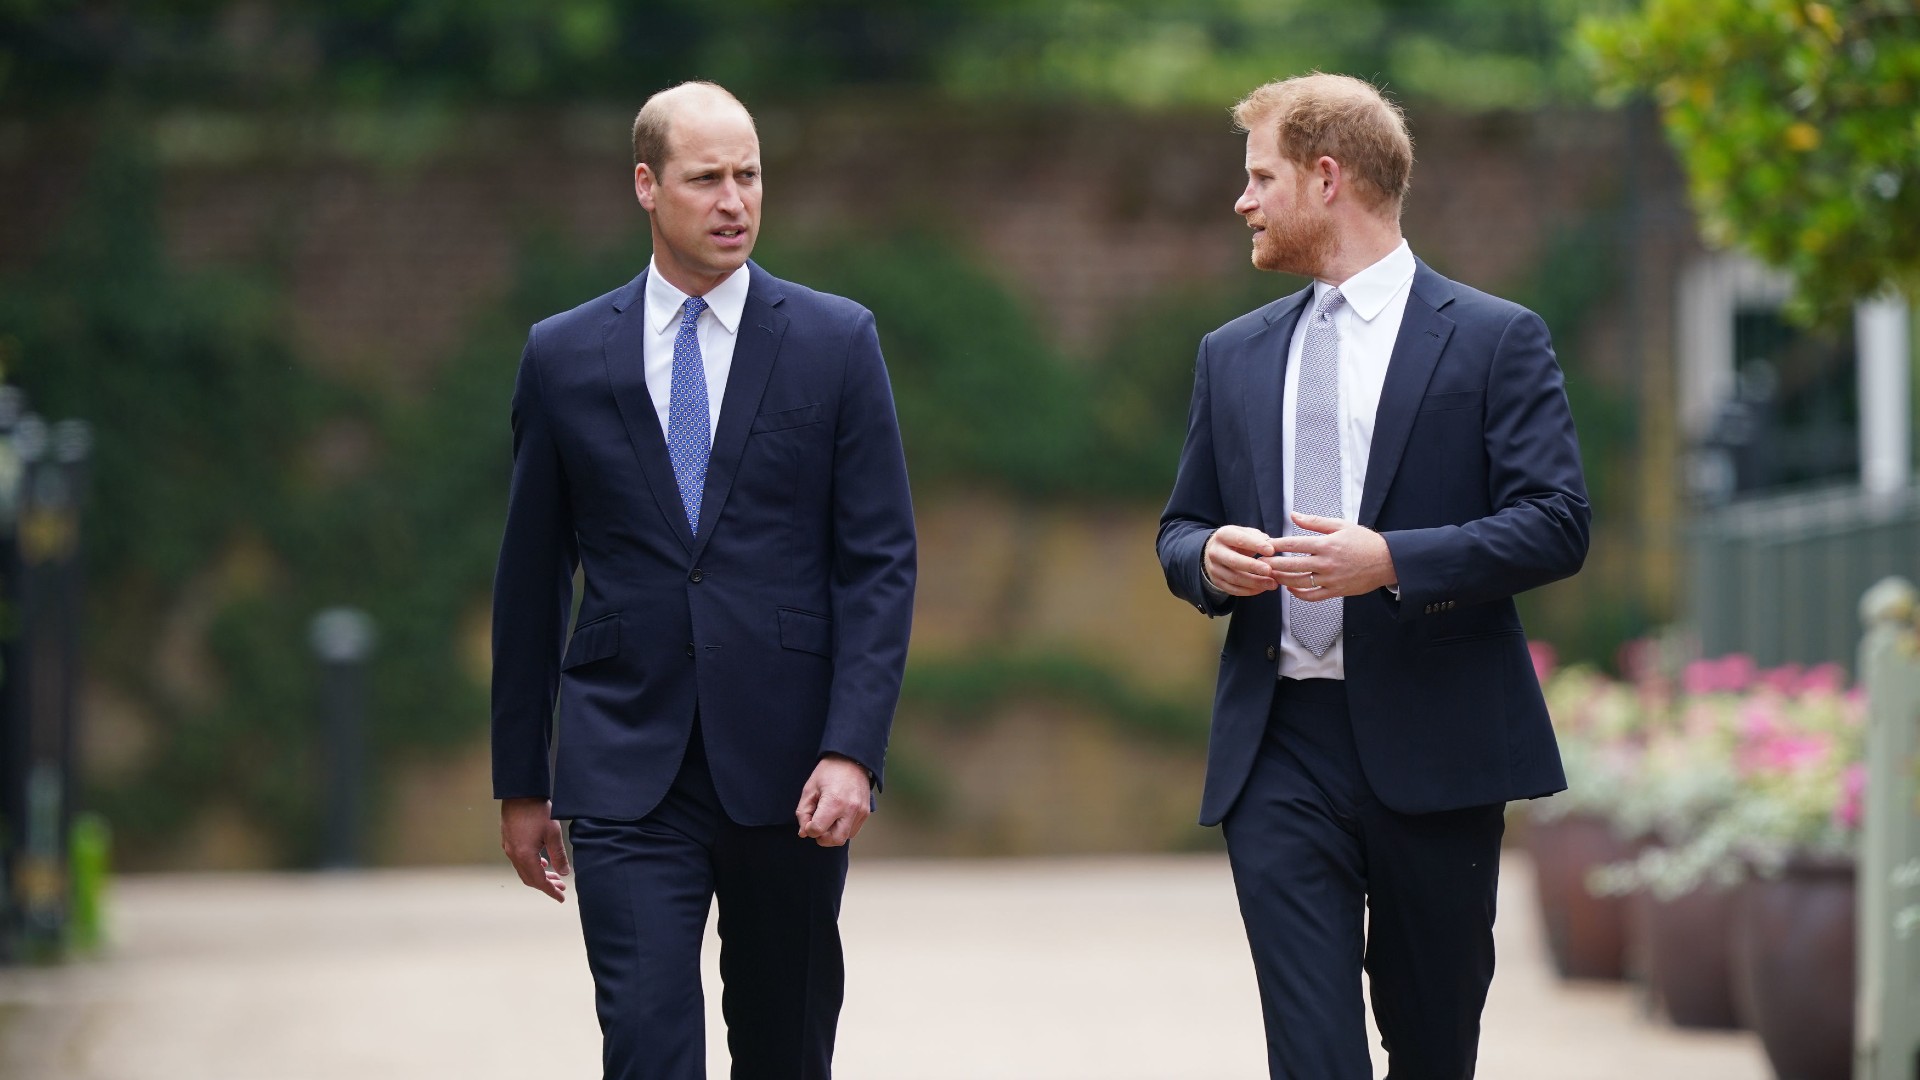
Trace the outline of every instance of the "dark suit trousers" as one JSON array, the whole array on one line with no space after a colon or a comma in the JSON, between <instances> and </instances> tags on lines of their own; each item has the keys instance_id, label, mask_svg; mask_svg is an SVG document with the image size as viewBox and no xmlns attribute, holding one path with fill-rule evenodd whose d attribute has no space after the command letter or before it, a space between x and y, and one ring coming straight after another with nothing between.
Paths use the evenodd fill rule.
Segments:
<instances>
[{"instance_id":1,"label":"dark suit trousers","mask_svg":"<svg viewBox=\"0 0 1920 1080\"><path fill-rule=\"evenodd\" d=\"M1367 973L1375 1018L1389 1056L1389 1080L1466 1080L1474 1074L1481 1013L1495 965L1492 933L1503 810L1500 805L1423 815L1398 815L1376 800L1358 762L1342 680L1281 680L1257 761L1224 826L1235 884L1255 963L1273 1080L1354 1080L1371 1077L1361 980Z\"/></svg>"},{"instance_id":2,"label":"dark suit trousers","mask_svg":"<svg viewBox=\"0 0 1920 1080\"><path fill-rule=\"evenodd\" d=\"M837 920L848 864L847 847L825 848L797 836L797 825L745 827L729 820L715 791L696 724L686 757L663 803L638 821L576 819L571 828L577 894L601 1028L605 1080L706 1080L705 1039L700 953L709 907L718 899L722 1001L734 1080L825 1080L830 1074L836 1024L843 997L844 974Z\"/></svg>"}]
</instances>

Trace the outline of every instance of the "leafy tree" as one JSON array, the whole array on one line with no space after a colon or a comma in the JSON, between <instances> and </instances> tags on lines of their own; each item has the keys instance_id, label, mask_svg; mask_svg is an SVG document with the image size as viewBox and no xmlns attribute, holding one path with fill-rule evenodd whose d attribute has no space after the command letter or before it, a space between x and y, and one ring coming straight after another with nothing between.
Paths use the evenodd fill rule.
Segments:
<instances>
[{"instance_id":1,"label":"leafy tree","mask_svg":"<svg viewBox=\"0 0 1920 1080\"><path fill-rule=\"evenodd\" d=\"M1621 0L1351 0L1332 5L1306 0L1082 0L1059 4L1020 0L733 0L562 0L533 4L505 0L12 0L0 4L0 94L35 108L122 93L152 103L375 106L634 98L667 83L697 77L717 79L749 97L790 100L864 87L926 88L968 99L1013 102L1062 99L1150 107L1222 103L1275 76L1320 68L1383 78L1401 93L1466 109L1527 107L1579 93L1584 83L1560 44L1577 11Z\"/></svg>"},{"instance_id":2,"label":"leafy tree","mask_svg":"<svg viewBox=\"0 0 1920 1080\"><path fill-rule=\"evenodd\" d=\"M1781 0L1648 0L1638 13L1585 21L1578 31L1613 99L1649 90L1659 103L1670 138L1687 168L1692 197L1710 241L1739 246L1794 275L1802 313L1836 319L1857 299L1891 289L1920 300L1920 295L1920 116L1920 10L1909 0L1837 0L1833 4Z\"/></svg>"},{"instance_id":3,"label":"leafy tree","mask_svg":"<svg viewBox=\"0 0 1920 1080\"><path fill-rule=\"evenodd\" d=\"M1400 94L1468 111L1534 107L1583 94L1587 80L1560 44L1579 10L1609 9L1618 0L1443 0L1351 0L1334 5L1308 0L1192 0L1175 6L1151 0L1103 0L1066 4L1002 2L974 4L979 12L939 59L942 86L961 97L997 100L1032 98L1109 101L1129 106L1222 105L1266 80L1317 69L1339 71L1383 81Z\"/></svg>"}]
</instances>

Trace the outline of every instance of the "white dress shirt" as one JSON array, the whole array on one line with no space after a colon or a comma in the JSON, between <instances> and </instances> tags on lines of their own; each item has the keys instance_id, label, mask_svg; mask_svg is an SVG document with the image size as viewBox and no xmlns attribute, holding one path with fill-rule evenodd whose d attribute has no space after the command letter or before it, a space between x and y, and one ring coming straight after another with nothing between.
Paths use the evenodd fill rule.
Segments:
<instances>
[{"instance_id":1,"label":"white dress shirt","mask_svg":"<svg viewBox=\"0 0 1920 1080\"><path fill-rule=\"evenodd\" d=\"M1339 341L1339 401L1342 491L1342 519L1352 521L1357 517L1364 488L1377 410L1415 272L1415 261L1404 239L1392 252L1338 286L1346 302L1332 314ZM1289 508L1293 505L1296 404L1303 342L1315 308L1332 284L1317 279L1289 343L1284 385L1282 449L1285 499ZM1317 658L1288 633L1283 602L1279 675L1286 678L1344 678L1344 634L1338 637L1325 654Z\"/></svg>"},{"instance_id":2,"label":"white dress shirt","mask_svg":"<svg viewBox=\"0 0 1920 1080\"><path fill-rule=\"evenodd\" d=\"M716 431L749 285L750 267L743 265L705 295L707 307L700 315L696 326L707 384L711 438ZM683 306L689 297L665 279L650 259L645 291L644 375L664 435L668 430L671 399L673 358Z\"/></svg>"}]
</instances>

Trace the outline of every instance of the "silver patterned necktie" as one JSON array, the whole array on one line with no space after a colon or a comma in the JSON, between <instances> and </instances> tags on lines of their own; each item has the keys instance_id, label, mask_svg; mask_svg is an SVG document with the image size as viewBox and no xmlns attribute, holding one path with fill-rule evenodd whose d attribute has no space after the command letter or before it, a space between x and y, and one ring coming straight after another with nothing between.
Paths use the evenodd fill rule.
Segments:
<instances>
[{"instance_id":1,"label":"silver patterned necktie","mask_svg":"<svg viewBox=\"0 0 1920 1080\"><path fill-rule=\"evenodd\" d=\"M667 439L670 458L691 531L697 531L711 447L711 416L706 377L697 331L698 318L707 305L701 297L690 297L685 301L673 353Z\"/></svg>"},{"instance_id":2,"label":"silver patterned necktie","mask_svg":"<svg viewBox=\"0 0 1920 1080\"><path fill-rule=\"evenodd\" d=\"M1340 438L1339 341L1334 315L1346 300L1336 287L1327 291L1313 312L1303 342L1296 393L1294 444L1294 477L1290 511L1329 518L1342 518L1342 468ZM1284 598L1289 633L1316 658L1324 656L1341 633L1344 601L1338 597L1314 602L1301 600L1288 593ZM1300 535L1309 532L1288 521L1286 535Z\"/></svg>"}]
</instances>

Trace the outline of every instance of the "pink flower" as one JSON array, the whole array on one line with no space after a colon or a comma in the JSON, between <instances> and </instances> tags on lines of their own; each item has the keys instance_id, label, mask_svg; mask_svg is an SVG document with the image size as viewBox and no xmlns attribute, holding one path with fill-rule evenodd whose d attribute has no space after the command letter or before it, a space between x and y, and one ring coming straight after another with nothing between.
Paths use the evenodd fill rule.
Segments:
<instances>
[{"instance_id":1,"label":"pink flower","mask_svg":"<svg viewBox=\"0 0 1920 1080\"><path fill-rule=\"evenodd\" d=\"M1845 670L1837 663L1828 662L1807 669L1801 676L1797 685L1791 692L1801 695L1814 694L1831 694L1841 692L1846 682Z\"/></svg>"},{"instance_id":2,"label":"pink flower","mask_svg":"<svg viewBox=\"0 0 1920 1080\"><path fill-rule=\"evenodd\" d=\"M1792 773L1825 759L1832 749L1832 738L1822 735L1789 735L1770 739L1748 748L1742 756L1750 770L1780 773Z\"/></svg>"},{"instance_id":3,"label":"pink flower","mask_svg":"<svg viewBox=\"0 0 1920 1080\"><path fill-rule=\"evenodd\" d=\"M1779 700L1771 695L1758 695L1746 701L1742 710L1740 736L1751 743L1764 743L1779 737L1784 731Z\"/></svg>"},{"instance_id":4,"label":"pink flower","mask_svg":"<svg viewBox=\"0 0 1920 1080\"><path fill-rule=\"evenodd\" d=\"M1541 683L1545 683L1557 668L1557 652L1551 644L1543 642L1529 641L1528 646L1536 677Z\"/></svg>"},{"instance_id":5,"label":"pink flower","mask_svg":"<svg viewBox=\"0 0 1920 1080\"><path fill-rule=\"evenodd\" d=\"M1758 674L1760 684L1781 694L1792 694L1800 683L1801 677L1801 669L1799 664L1788 664L1783 666L1763 671Z\"/></svg>"},{"instance_id":6,"label":"pink flower","mask_svg":"<svg viewBox=\"0 0 1920 1080\"><path fill-rule=\"evenodd\" d=\"M1841 798L1835 808L1834 815L1836 822L1845 829L1857 829L1861 824L1863 801L1866 782L1866 766L1857 762L1848 766L1843 773Z\"/></svg>"},{"instance_id":7,"label":"pink flower","mask_svg":"<svg viewBox=\"0 0 1920 1080\"><path fill-rule=\"evenodd\" d=\"M1691 694L1735 693L1746 689L1755 681L1756 668L1751 658L1744 654L1732 654L1716 660L1703 659L1688 663L1683 675L1685 690Z\"/></svg>"}]
</instances>

